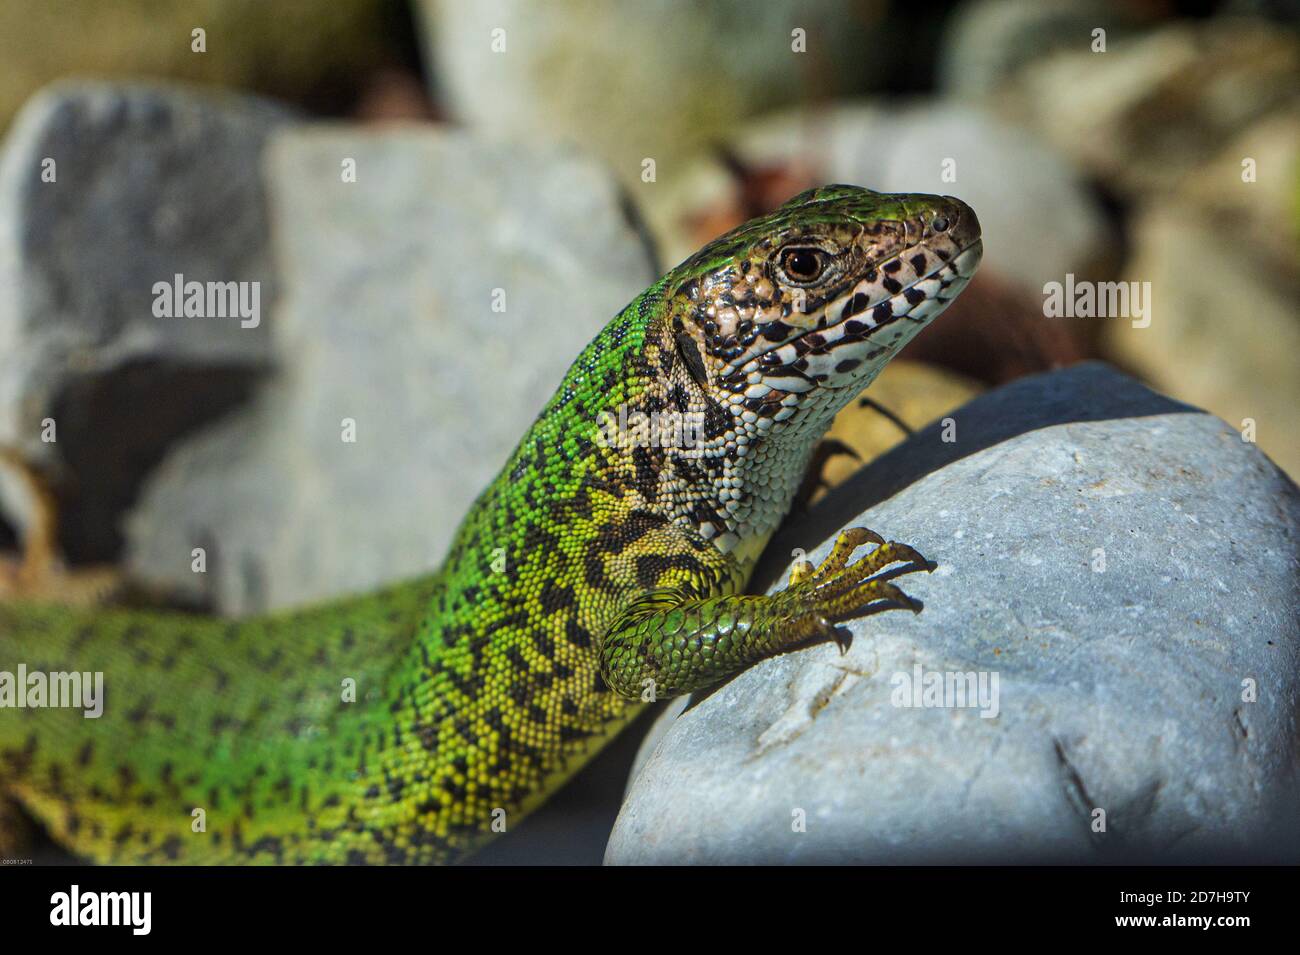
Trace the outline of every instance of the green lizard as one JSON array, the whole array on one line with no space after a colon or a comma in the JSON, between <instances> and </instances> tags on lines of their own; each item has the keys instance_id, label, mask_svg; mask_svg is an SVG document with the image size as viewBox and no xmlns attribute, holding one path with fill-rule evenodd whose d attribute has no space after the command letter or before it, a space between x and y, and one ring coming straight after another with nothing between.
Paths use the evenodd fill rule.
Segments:
<instances>
[{"instance_id":1,"label":"green lizard","mask_svg":"<svg viewBox=\"0 0 1300 955\"><path fill-rule=\"evenodd\" d=\"M833 625L878 599L913 606L900 589L872 575L893 562L926 564L914 550L859 528L844 532L821 567L797 563L787 589L770 597L740 593L760 552L791 504L815 445L836 412L963 289L982 256L978 221L967 205L946 196L884 194L839 184L811 190L712 242L636 298L586 347L503 468L472 506L437 574L314 609L234 622L177 614L121 610L81 611L22 603L0 604L0 671L103 672L103 715L95 720L72 708L0 708L0 853L15 855L24 821L37 820L56 842L94 861L146 863L403 863L456 861L539 804L637 713L644 701L709 687L761 659L837 634ZM609 425L658 414L657 444ZM870 541L876 548L852 563L854 549Z\"/></svg>"}]
</instances>

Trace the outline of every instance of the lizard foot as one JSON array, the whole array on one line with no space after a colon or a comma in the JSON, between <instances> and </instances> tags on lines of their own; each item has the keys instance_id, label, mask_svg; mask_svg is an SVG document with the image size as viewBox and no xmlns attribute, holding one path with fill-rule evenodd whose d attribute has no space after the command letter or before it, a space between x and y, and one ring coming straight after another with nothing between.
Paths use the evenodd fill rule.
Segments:
<instances>
[{"instance_id":1,"label":"lizard foot","mask_svg":"<svg viewBox=\"0 0 1300 955\"><path fill-rule=\"evenodd\" d=\"M922 605L883 577L876 575L891 564L908 564L898 574L921 570L932 571L935 566L911 546L894 541L888 541L867 528L855 527L842 531L828 556L814 569L805 561L797 564L791 574L790 591L808 599L826 620L842 620L858 609L876 601L887 600L918 613ZM877 545L851 564L848 560L858 548L868 543Z\"/></svg>"}]
</instances>

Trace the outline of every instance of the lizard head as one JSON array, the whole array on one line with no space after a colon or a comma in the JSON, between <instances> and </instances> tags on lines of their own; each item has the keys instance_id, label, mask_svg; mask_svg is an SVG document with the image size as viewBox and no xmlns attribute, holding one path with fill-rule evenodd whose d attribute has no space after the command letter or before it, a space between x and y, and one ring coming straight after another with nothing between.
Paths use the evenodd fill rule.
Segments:
<instances>
[{"instance_id":1,"label":"lizard head","mask_svg":"<svg viewBox=\"0 0 1300 955\"><path fill-rule=\"evenodd\" d=\"M975 270L982 252L979 223L972 209L955 198L921 194L883 194L852 186L832 185L803 192L767 216L754 219L709 244L673 271L674 333L688 366L719 403L743 406L760 417L781 421L794 416L780 412L805 405L813 392L843 392L841 406L869 383L889 359L958 295Z\"/></svg>"},{"instance_id":2,"label":"lizard head","mask_svg":"<svg viewBox=\"0 0 1300 955\"><path fill-rule=\"evenodd\" d=\"M869 384L891 358L958 295L973 274L982 254L980 226L973 210L956 198L922 194L884 194L844 184L807 190L764 217L755 218L709 244L668 275L664 288L673 346L713 414L704 456L725 467L727 511L721 522L698 521L705 536L759 533L785 513L809 452L837 412Z\"/></svg>"}]
</instances>

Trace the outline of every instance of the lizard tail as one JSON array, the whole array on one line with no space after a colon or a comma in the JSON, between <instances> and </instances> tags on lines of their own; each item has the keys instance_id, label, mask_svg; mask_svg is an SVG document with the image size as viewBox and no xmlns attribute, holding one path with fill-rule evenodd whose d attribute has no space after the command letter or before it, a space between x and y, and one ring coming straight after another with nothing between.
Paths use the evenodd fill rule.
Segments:
<instances>
[{"instance_id":1,"label":"lizard tail","mask_svg":"<svg viewBox=\"0 0 1300 955\"><path fill-rule=\"evenodd\" d=\"M383 693L384 676L409 645L434 583L429 577L376 594L304 611L235 622L179 614L79 610L24 603L0 603L0 801L10 800L9 821L0 812L0 848L20 827L11 811L14 802L43 825L57 841L98 862L299 861L307 851L306 819L347 781L348 759Z\"/></svg>"}]
</instances>

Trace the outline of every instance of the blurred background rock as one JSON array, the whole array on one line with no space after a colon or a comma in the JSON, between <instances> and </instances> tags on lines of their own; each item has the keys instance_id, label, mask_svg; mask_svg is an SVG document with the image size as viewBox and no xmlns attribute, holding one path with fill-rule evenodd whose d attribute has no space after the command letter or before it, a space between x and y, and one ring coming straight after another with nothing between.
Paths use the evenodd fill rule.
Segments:
<instances>
[{"instance_id":1,"label":"blurred background rock","mask_svg":"<svg viewBox=\"0 0 1300 955\"><path fill-rule=\"evenodd\" d=\"M1292 475L1300 473L1294 416L1300 404L1300 45L1296 2L973 0L957 3L634 0L338 0L16 1L0 11L0 446L0 587L63 596L83 577L127 600L171 603L234 616L303 602L435 568L459 517L545 400L580 344L657 274L715 235L819 182L958 194L980 211L986 260L967 293L884 374L871 395L916 430L994 385L1097 357L1175 397L1256 431L1260 447ZM539 841L506 840L488 859L598 861L635 744L622 744L561 802L525 826ZM262 326L162 322L150 314L151 285L182 271L189 279L262 282ZM1044 285L1076 280L1151 282L1151 321L1044 317ZM832 459L826 477L835 485L906 434L872 406L853 406L832 433L859 456ZM43 499L54 502L56 575L13 572L21 538L40 536ZM209 572L195 582L190 547L209 550ZM358 444L338 441L341 418L357 419ZM39 178L43 159L58 159L58 188ZM59 441L41 441L44 420L58 422ZM339 176L347 159L357 162L355 183Z\"/></svg>"},{"instance_id":2,"label":"blurred background rock","mask_svg":"<svg viewBox=\"0 0 1300 955\"><path fill-rule=\"evenodd\" d=\"M410 13L403 0L279 0L269 3L258 0L124 0L111 3L86 3L81 0L18 0L0 5L0 121L0 126L10 121L30 95L44 84L70 75L104 79L162 78L206 84L277 97L319 112L340 115L371 104L391 77L415 78L421 68ZM191 33L204 29L206 53L193 53Z\"/></svg>"}]
</instances>

